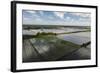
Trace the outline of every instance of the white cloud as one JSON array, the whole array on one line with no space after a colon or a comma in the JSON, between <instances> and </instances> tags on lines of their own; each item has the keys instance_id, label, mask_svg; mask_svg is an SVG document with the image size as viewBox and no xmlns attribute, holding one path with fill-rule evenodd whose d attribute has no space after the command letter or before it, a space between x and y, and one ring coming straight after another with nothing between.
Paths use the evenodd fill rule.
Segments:
<instances>
[{"instance_id":1,"label":"white cloud","mask_svg":"<svg viewBox=\"0 0 100 73\"><path fill-rule=\"evenodd\" d=\"M24 21L29 20L29 18L24 17L23 19Z\"/></svg>"},{"instance_id":2,"label":"white cloud","mask_svg":"<svg viewBox=\"0 0 100 73\"><path fill-rule=\"evenodd\" d=\"M62 19L64 18L64 16L65 12L54 12L54 14Z\"/></svg>"},{"instance_id":3,"label":"white cloud","mask_svg":"<svg viewBox=\"0 0 100 73\"><path fill-rule=\"evenodd\" d=\"M69 20L72 18L68 17L66 18Z\"/></svg>"},{"instance_id":4,"label":"white cloud","mask_svg":"<svg viewBox=\"0 0 100 73\"><path fill-rule=\"evenodd\" d=\"M39 11L39 12L42 16L44 13L44 11Z\"/></svg>"},{"instance_id":5,"label":"white cloud","mask_svg":"<svg viewBox=\"0 0 100 73\"><path fill-rule=\"evenodd\" d=\"M41 18L37 18L34 20L38 21L42 21L42 19Z\"/></svg>"},{"instance_id":6,"label":"white cloud","mask_svg":"<svg viewBox=\"0 0 100 73\"><path fill-rule=\"evenodd\" d=\"M68 16L63 20L67 21L72 20L72 18Z\"/></svg>"},{"instance_id":7,"label":"white cloud","mask_svg":"<svg viewBox=\"0 0 100 73\"><path fill-rule=\"evenodd\" d=\"M71 13L71 14L83 17L90 17L92 15L89 13Z\"/></svg>"},{"instance_id":8,"label":"white cloud","mask_svg":"<svg viewBox=\"0 0 100 73\"><path fill-rule=\"evenodd\" d=\"M25 11L32 14L34 14L37 12L31 10L29 11Z\"/></svg>"}]
</instances>

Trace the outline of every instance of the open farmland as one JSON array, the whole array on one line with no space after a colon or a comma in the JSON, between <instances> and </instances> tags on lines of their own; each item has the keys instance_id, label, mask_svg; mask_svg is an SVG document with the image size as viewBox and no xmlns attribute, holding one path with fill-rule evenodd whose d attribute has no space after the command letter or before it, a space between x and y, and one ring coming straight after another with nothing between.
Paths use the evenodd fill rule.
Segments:
<instances>
[{"instance_id":1,"label":"open farmland","mask_svg":"<svg viewBox=\"0 0 100 73\"><path fill-rule=\"evenodd\" d=\"M90 36L91 32L90 34L90 28L84 27L75 26L74 28L74 26L70 27L68 26L64 27L66 26L61 26L54 28L52 26L51 30L49 26L49 29L47 26L40 28L37 26L37 28L34 27L34 28L27 29L25 25L25 28L23 30L23 62L35 62L46 61L67 60L82 60L89 59L91 58L90 54L91 52L90 47L91 49L90 44L85 46L82 46L83 44L87 44L86 43L91 41L90 38L91 38ZM24 37L28 37L29 38L24 38Z\"/></svg>"}]
</instances>

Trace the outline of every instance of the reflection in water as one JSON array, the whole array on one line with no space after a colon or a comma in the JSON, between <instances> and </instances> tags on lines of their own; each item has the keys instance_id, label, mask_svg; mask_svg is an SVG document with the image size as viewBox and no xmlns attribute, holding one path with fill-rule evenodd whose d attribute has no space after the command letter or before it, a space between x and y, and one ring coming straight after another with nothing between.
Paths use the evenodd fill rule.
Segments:
<instances>
[{"instance_id":1,"label":"reflection in water","mask_svg":"<svg viewBox=\"0 0 100 73\"><path fill-rule=\"evenodd\" d=\"M58 35L57 37L61 39L75 43L80 45L89 41L90 41L90 32L82 32L80 33L74 33L70 34Z\"/></svg>"},{"instance_id":2,"label":"reflection in water","mask_svg":"<svg viewBox=\"0 0 100 73\"><path fill-rule=\"evenodd\" d=\"M78 33L78 34L76 33L64 35L60 35L56 37L54 36L43 36L35 38L27 39L23 39L23 62L33 62L44 61L48 61L63 60L77 60L86 59L90 59L91 55L90 57L90 46L89 46L85 48L81 48L80 46L82 43L86 43L86 42L90 41L90 36L87 35L83 36L81 35L87 34L91 34L86 32L84 33Z\"/></svg>"}]
</instances>

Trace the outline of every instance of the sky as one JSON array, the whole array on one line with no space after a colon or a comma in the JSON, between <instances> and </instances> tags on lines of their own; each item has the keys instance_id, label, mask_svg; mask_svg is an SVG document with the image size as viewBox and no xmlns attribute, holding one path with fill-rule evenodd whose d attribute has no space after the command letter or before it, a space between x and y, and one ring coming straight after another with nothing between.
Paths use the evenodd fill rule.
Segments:
<instances>
[{"instance_id":1,"label":"sky","mask_svg":"<svg viewBox=\"0 0 100 73\"><path fill-rule=\"evenodd\" d=\"M91 22L91 14L89 13L84 13L80 12L82 13L78 12L69 12L55 11L46 11L32 10L23 10L22 15L23 13L23 25L27 24L27 25L31 24L32 25L59 25L74 26L90 26Z\"/></svg>"}]
</instances>

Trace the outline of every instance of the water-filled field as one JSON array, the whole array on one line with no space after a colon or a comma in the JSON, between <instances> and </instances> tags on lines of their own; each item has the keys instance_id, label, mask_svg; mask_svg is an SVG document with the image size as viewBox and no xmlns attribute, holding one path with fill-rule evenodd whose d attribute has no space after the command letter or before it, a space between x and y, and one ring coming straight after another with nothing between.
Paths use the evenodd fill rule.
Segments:
<instances>
[{"instance_id":1,"label":"water-filled field","mask_svg":"<svg viewBox=\"0 0 100 73\"><path fill-rule=\"evenodd\" d=\"M58 29L39 29L23 30L23 63L24 62L33 62L48 61L52 61L69 60L83 60L90 59L91 57L90 52L91 54L91 48L89 43L87 46L86 43L92 41L89 39L91 39L90 35L90 31L85 31L88 29L70 28L60 28ZM35 35L39 32L40 33L44 32L47 33L49 32L56 33L56 35L46 34L45 35L43 34ZM24 38L26 36L28 36L27 35L32 37L29 38ZM33 37L35 36L32 36L32 34L37 36ZM81 46L85 44L86 46Z\"/></svg>"}]
</instances>

